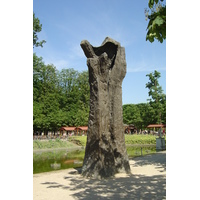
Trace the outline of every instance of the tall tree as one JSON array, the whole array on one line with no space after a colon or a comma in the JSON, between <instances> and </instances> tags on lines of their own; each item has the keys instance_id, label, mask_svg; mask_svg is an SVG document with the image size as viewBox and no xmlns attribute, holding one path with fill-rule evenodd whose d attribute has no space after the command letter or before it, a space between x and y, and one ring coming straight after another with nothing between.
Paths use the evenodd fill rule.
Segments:
<instances>
[{"instance_id":1,"label":"tall tree","mask_svg":"<svg viewBox=\"0 0 200 200\"><path fill-rule=\"evenodd\" d=\"M162 123L165 124L166 124L166 96L164 93L161 98L161 102L162 108L161 113Z\"/></svg>"},{"instance_id":2,"label":"tall tree","mask_svg":"<svg viewBox=\"0 0 200 200\"><path fill-rule=\"evenodd\" d=\"M63 69L59 72L54 65L45 65L43 61L42 57L38 57L34 52L33 57L33 127L34 131L42 131L46 133L49 131L54 131L58 130L62 126L79 126L88 124L89 108L89 92L90 92L88 71L79 72L73 69Z\"/></svg>"},{"instance_id":3,"label":"tall tree","mask_svg":"<svg viewBox=\"0 0 200 200\"><path fill-rule=\"evenodd\" d=\"M165 38L166 40L166 5L164 0L149 0L148 5L151 11L147 10L149 9L145 9L146 20L149 20L148 24L147 29L146 41L154 42L154 39L156 39L160 42L162 43ZM150 15L149 13L150 12Z\"/></svg>"},{"instance_id":4,"label":"tall tree","mask_svg":"<svg viewBox=\"0 0 200 200\"><path fill-rule=\"evenodd\" d=\"M39 41L38 40L38 35L37 35L42 29L42 24L40 24L40 20L39 19L35 17L35 13L33 13L33 48L36 47L41 46L39 47L43 47L43 44L47 42L45 40Z\"/></svg>"},{"instance_id":5,"label":"tall tree","mask_svg":"<svg viewBox=\"0 0 200 200\"><path fill-rule=\"evenodd\" d=\"M147 87L149 90L148 94L149 94L150 99L148 99L150 105L153 109L154 111L153 115L154 123L162 123L162 122L163 105L162 104L164 100L164 96L162 88L159 84L158 79L161 77L160 72L159 72L155 70L154 72L146 75L147 76L149 77L149 81L146 85L146 89Z\"/></svg>"},{"instance_id":6,"label":"tall tree","mask_svg":"<svg viewBox=\"0 0 200 200\"><path fill-rule=\"evenodd\" d=\"M54 65L44 65L42 58L38 58L34 53L34 63L33 70L34 68L33 85L33 123L34 129L39 130L44 130L42 131L46 132L49 130L53 130L55 131L58 127L58 121L57 117L59 110L59 104L58 100L59 96L58 91L56 85L57 81L57 71Z\"/></svg>"},{"instance_id":7,"label":"tall tree","mask_svg":"<svg viewBox=\"0 0 200 200\"><path fill-rule=\"evenodd\" d=\"M71 114L69 113L67 113L74 116L73 110L74 111L77 107L77 105L79 101L78 94L79 93L77 83L78 71L75 70L71 68L67 69L62 69L59 74L59 83L62 94L60 100L61 107L67 112L71 112ZM71 121L73 118L74 117L71 117Z\"/></svg>"},{"instance_id":8,"label":"tall tree","mask_svg":"<svg viewBox=\"0 0 200 200\"><path fill-rule=\"evenodd\" d=\"M41 75L41 71L45 66L44 61L43 63L42 57L38 57L34 52L33 57L33 100L38 102L39 100L40 95L42 90L42 83L41 79L42 79Z\"/></svg>"}]
</instances>

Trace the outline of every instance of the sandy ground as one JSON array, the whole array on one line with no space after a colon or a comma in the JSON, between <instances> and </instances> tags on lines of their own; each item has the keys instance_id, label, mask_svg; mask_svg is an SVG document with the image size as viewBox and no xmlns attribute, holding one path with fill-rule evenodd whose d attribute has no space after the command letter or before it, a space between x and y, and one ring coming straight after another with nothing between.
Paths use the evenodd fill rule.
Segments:
<instances>
[{"instance_id":1,"label":"sandy ground","mask_svg":"<svg viewBox=\"0 0 200 200\"><path fill-rule=\"evenodd\" d=\"M33 175L33 200L69 200L74 199L78 200L87 199L95 200L100 199L111 199L115 200L122 199L132 199L137 200L146 199L150 200L156 199L161 200L166 199L166 151L162 152L159 152L155 154L139 157L129 160L131 169L132 175L128 175L121 173L116 175L115 178L104 180L85 179L80 175L78 171L74 169L70 169L51 172L36 174Z\"/></svg>"}]
</instances>

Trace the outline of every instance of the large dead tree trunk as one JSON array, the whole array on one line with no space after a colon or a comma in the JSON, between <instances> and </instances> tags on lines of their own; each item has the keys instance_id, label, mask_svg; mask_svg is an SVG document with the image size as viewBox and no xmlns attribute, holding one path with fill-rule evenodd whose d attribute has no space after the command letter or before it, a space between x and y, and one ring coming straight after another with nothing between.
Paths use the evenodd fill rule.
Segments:
<instances>
[{"instance_id":1,"label":"large dead tree trunk","mask_svg":"<svg viewBox=\"0 0 200 200\"><path fill-rule=\"evenodd\" d=\"M89 71L90 95L90 109L88 127L88 133L85 154L82 170L82 176L99 178L110 177L119 172L123 172L130 173L130 167L125 144L122 107L122 82L125 76L126 72L125 49L117 42L107 37L100 47L93 47L89 42L85 40L81 42L81 46L87 58L87 63Z\"/></svg>"}]
</instances>

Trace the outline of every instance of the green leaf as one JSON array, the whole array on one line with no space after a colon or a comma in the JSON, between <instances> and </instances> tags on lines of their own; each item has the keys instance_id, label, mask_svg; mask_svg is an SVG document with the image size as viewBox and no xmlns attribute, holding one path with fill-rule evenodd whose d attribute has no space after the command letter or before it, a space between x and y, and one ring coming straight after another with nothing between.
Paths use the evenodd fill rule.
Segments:
<instances>
[{"instance_id":1,"label":"green leaf","mask_svg":"<svg viewBox=\"0 0 200 200\"><path fill-rule=\"evenodd\" d=\"M160 42L162 43L165 38L166 40L166 4L156 11L152 11L150 15L148 15L149 22L147 28L146 42L148 39L151 42L153 42L155 38L156 39ZM152 0L154 1L149 0L149 4L150 8L151 6L153 7L152 3L158 3L159 0Z\"/></svg>"},{"instance_id":2,"label":"green leaf","mask_svg":"<svg viewBox=\"0 0 200 200\"><path fill-rule=\"evenodd\" d=\"M150 7L148 8L152 8L154 4L154 0L149 0L148 6Z\"/></svg>"},{"instance_id":3,"label":"green leaf","mask_svg":"<svg viewBox=\"0 0 200 200\"><path fill-rule=\"evenodd\" d=\"M153 22L153 26L158 25L159 26L164 23L164 20L160 17L162 16L157 16Z\"/></svg>"}]
</instances>

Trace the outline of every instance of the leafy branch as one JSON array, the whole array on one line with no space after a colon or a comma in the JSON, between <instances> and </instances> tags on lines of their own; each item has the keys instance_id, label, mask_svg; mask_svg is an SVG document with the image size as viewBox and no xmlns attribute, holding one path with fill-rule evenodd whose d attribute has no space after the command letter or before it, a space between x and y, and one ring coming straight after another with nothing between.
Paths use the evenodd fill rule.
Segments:
<instances>
[{"instance_id":1,"label":"leafy branch","mask_svg":"<svg viewBox=\"0 0 200 200\"><path fill-rule=\"evenodd\" d=\"M40 20L39 19L35 17L35 13L33 13L33 49L35 45L35 47L41 46L42 47L43 47L43 43L47 43L45 42L47 41L43 40L39 42L38 39L37 33L39 33L42 29L42 24L40 24Z\"/></svg>"},{"instance_id":2,"label":"leafy branch","mask_svg":"<svg viewBox=\"0 0 200 200\"><path fill-rule=\"evenodd\" d=\"M149 1L148 5L151 10L151 14L149 14L149 10L145 8L145 12L146 20L149 19L149 23L148 24L147 29L146 42L148 39L151 43L155 41L153 40L156 39L160 42L162 43L165 38L166 40L166 5L160 3L164 1L165 0L149 0Z\"/></svg>"}]
</instances>

